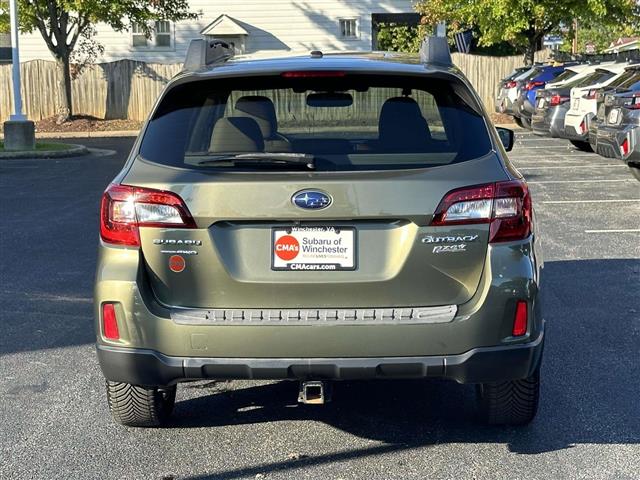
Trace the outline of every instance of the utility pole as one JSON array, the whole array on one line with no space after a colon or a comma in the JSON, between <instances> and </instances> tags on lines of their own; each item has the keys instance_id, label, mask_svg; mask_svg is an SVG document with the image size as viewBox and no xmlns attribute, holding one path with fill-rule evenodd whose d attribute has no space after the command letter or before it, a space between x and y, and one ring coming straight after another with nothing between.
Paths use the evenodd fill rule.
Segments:
<instances>
[{"instance_id":1,"label":"utility pole","mask_svg":"<svg viewBox=\"0 0 640 480\"><path fill-rule=\"evenodd\" d=\"M21 80L20 77L18 11L17 0L9 0L10 12L10 21L12 56L12 76L13 90L14 110L13 115L10 116L10 120L4 123L4 132L5 136L4 145L4 149L8 151L29 150L35 150L35 127L33 122L28 121L22 110Z\"/></svg>"}]
</instances>

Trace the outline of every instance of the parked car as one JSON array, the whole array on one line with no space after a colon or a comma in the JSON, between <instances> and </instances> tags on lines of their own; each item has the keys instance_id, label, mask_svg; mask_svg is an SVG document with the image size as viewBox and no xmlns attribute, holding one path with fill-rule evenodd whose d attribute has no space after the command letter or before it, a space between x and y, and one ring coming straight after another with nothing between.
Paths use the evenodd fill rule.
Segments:
<instances>
[{"instance_id":1,"label":"parked car","mask_svg":"<svg viewBox=\"0 0 640 480\"><path fill-rule=\"evenodd\" d=\"M634 90L636 85L638 76L640 76L640 71L638 67L638 62L630 64L625 70L625 72L617 77L608 85L598 90L596 94L597 108L597 112L595 117L589 126L589 141L594 152L597 151L597 130L599 125L604 122L606 109L604 102L606 95L610 93L622 93Z\"/></svg>"},{"instance_id":2,"label":"parked car","mask_svg":"<svg viewBox=\"0 0 640 480\"><path fill-rule=\"evenodd\" d=\"M551 82L564 72L565 66L548 65L537 68L537 72L523 85L519 92L519 96L515 103L514 109L516 110L515 116L519 118L522 125L526 128L530 128L532 116L535 110L536 92L540 89L544 88L547 82ZM575 75L572 71L571 75Z\"/></svg>"},{"instance_id":3,"label":"parked car","mask_svg":"<svg viewBox=\"0 0 640 480\"><path fill-rule=\"evenodd\" d=\"M532 118L532 129L535 134L542 136L549 136L555 138L564 136L564 124L565 116L570 107L570 92L572 88L583 85L589 85L599 78L601 74L594 74L599 65L582 64L569 67L565 71L572 71L576 74L563 82L558 76L558 81L551 83L547 87L536 92L536 108Z\"/></svg>"},{"instance_id":4,"label":"parked car","mask_svg":"<svg viewBox=\"0 0 640 480\"><path fill-rule=\"evenodd\" d=\"M578 149L584 151L592 151L589 141L589 126L597 112L597 95L598 89L605 87L623 73L627 65L626 63L616 63L605 66L601 66L595 71L601 75L596 82L586 86L577 86L571 89L570 98L570 107L565 116L565 126L562 138L566 138Z\"/></svg>"},{"instance_id":5,"label":"parked car","mask_svg":"<svg viewBox=\"0 0 640 480\"><path fill-rule=\"evenodd\" d=\"M513 146L513 131L494 128L470 82L452 65L445 39L429 39L420 59L380 54L324 54L247 61L233 58L223 42L192 41L183 72L166 85L123 168L103 194L100 215L100 238L94 299L97 354L106 382L108 405L116 421L131 426L163 425L173 410L177 383L199 379L299 379L302 403L324 403L331 380L441 377L477 386L481 418L492 424L527 424L537 412L544 327L539 293L542 262L529 187L505 154Z\"/></svg>"},{"instance_id":6,"label":"parked car","mask_svg":"<svg viewBox=\"0 0 640 480\"><path fill-rule=\"evenodd\" d=\"M610 158L617 158L626 162L634 176L640 181L640 64L629 68L625 74L626 81L618 85L614 91L606 94L601 109L603 118L597 122L597 130L594 145L595 150L599 155Z\"/></svg>"},{"instance_id":7,"label":"parked car","mask_svg":"<svg viewBox=\"0 0 640 480\"><path fill-rule=\"evenodd\" d=\"M510 96L509 94L512 90L515 94L515 88L517 85L517 78L519 77L532 68L526 65L525 67L519 67L515 69L506 77L501 80L498 86L498 92L495 103L495 111L498 113L507 113L510 104L517 97L514 95Z\"/></svg>"},{"instance_id":8,"label":"parked car","mask_svg":"<svg viewBox=\"0 0 640 480\"><path fill-rule=\"evenodd\" d=\"M502 96L500 113L503 113L512 116L518 125L522 127L523 126L517 113L517 107L516 102L519 97L520 90L527 83L529 79L537 74L539 65L535 65L527 68L527 69L510 81L505 84L504 91L499 94Z\"/></svg>"}]
</instances>

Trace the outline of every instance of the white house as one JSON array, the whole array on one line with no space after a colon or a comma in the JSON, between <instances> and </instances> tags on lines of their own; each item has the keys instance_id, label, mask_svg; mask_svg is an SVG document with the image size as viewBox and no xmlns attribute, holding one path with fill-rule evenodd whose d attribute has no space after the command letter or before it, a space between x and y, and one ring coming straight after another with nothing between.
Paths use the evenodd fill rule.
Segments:
<instances>
[{"instance_id":1,"label":"white house","mask_svg":"<svg viewBox=\"0 0 640 480\"><path fill-rule=\"evenodd\" d=\"M117 32L103 24L97 26L97 39L105 48L104 56L98 61L111 61L125 58L153 62L175 63L183 61L190 40L196 38L220 38L232 43L238 53L251 53L259 51L284 52L288 51L333 50L348 50L363 51L376 49L375 27L378 22L395 22L416 24L420 18L414 12L411 0L190 0L191 10L201 14L197 20L177 22L155 22L153 36L147 39L136 26L130 32ZM28 33L20 36L20 51L21 61L36 59L52 59L39 33Z\"/></svg>"}]
</instances>

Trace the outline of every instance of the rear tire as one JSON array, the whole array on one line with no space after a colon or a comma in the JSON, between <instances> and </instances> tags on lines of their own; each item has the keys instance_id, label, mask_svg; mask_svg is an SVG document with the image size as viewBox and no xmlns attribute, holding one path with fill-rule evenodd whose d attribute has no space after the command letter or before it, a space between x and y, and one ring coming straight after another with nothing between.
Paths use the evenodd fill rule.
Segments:
<instances>
[{"instance_id":1,"label":"rear tire","mask_svg":"<svg viewBox=\"0 0 640 480\"><path fill-rule=\"evenodd\" d=\"M520 128L524 128L522 121L520 118L521 117L513 117L515 122Z\"/></svg>"},{"instance_id":2,"label":"rear tire","mask_svg":"<svg viewBox=\"0 0 640 480\"><path fill-rule=\"evenodd\" d=\"M636 179L640 181L640 165L636 166L629 166L629 169L631 173Z\"/></svg>"},{"instance_id":3,"label":"rear tire","mask_svg":"<svg viewBox=\"0 0 640 480\"><path fill-rule=\"evenodd\" d=\"M175 403L176 385L166 388L146 387L117 382L106 381L107 398L110 410L115 421L125 426L138 427L159 427L166 423L172 412Z\"/></svg>"},{"instance_id":4,"label":"rear tire","mask_svg":"<svg viewBox=\"0 0 640 480\"><path fill-rule=\"evenodd\" d=\"M588 142L582 141L570 140L571 144L575 147L580 151L587 152L593 152L593 148L592 148L590 143Z\"/></svg>"},{"instance_id":5,"label":"rear tire","mask_svg":"<svg viewBox=\"0 0 640 480\"><path fill-rule=\"evenodd\" d=\"M531 422L536 416L539 400L540 378L539 367L533 375L525 379L481 384L477 386L478 401L481 421L490 425L525 425Z\"/></svg>"}]
</instances>

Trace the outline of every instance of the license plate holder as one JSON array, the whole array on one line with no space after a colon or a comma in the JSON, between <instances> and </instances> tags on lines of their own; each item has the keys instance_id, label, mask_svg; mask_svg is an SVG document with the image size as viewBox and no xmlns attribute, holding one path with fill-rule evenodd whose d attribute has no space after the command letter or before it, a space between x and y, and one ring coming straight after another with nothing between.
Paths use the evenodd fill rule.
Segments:
<instances>
[{"instance_id":1,"label":"license plate holder","mask_svg":"<svg viewBox=\"0 0 640 480\"><path fill-rule=\"evenodd\" d=\"M271 250L271 269L277 271L348 271L357 269L357 232L354 227L336 226L297 226L293 227L272 227Z\"/></svg>"},{"instance_id":2,"label":"license plate holder","mask_svg":"<svg viewBox=\"0 0 640 480\"><path fill-rule=\"evenodd\" d=\"M609 112L608 121L608 123L612 124L616 124L618 123L620 111L616 107Z\"/></svg>"}]
</instances>

